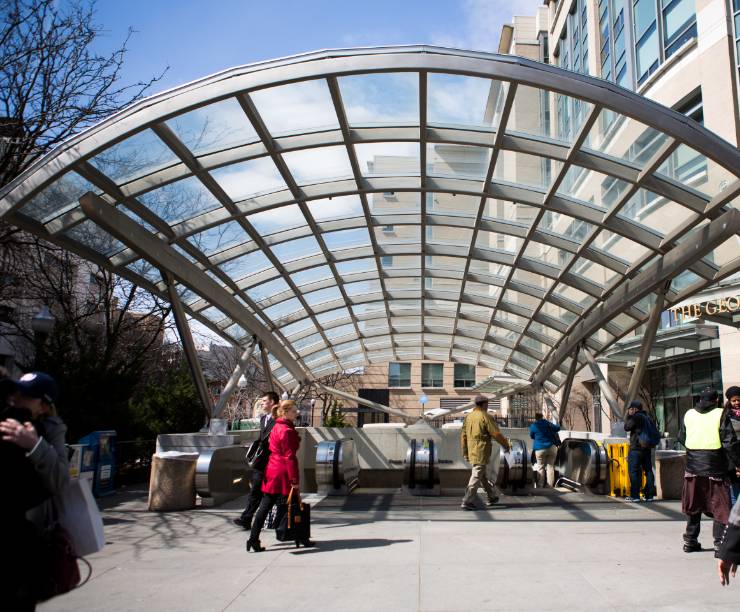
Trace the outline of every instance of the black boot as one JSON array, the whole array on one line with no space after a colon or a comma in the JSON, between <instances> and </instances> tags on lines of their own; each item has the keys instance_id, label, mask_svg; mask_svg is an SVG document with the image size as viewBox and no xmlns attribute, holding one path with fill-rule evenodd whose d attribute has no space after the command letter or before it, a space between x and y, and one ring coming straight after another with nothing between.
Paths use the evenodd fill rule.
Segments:
<instances>
[{"instance_id":1,"label":"black boot","mask_svg":"<svg viewBox=\"0 0 740 612\"><path fill-rule=\"evenodd\" d=\"M301 545L306 548L314 547L317 544L313 541L309 540L304 540L298 541L299 540L295 541L296 548L299 548L300 546Z\"/></svg>"},{"instance_id":2,"label":"black boot","mask_svg":"<svg viewBox=\"0 0 740 612\"><path fill-rule=\"evenodd\" d=\"M254 552L261 552L264 550L261 546L260 540L255 540L249 539L246 543L246 549L248 552L252 549L254 549Z\"/></svg>"}]
</instances>

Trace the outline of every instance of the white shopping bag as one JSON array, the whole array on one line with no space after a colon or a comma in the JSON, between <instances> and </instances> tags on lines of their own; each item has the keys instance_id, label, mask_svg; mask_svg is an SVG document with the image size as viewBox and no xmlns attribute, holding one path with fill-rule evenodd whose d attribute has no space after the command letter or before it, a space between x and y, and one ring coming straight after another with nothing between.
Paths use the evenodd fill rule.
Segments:
<instances>
[{"instance_id":1,"label":"white shopping bag","mask_svg":"<svg viewBox=\"0 0 740 612\"><path fill-rule=\"evenodd\" d=\"M85 479L72 479L60 496L57 504L58 518L61 525L68 531L75 547L75 551L78 556L85 556L101 550L105 544L103 521L91 490L89 482Z\"/></svg>"}]
</instances>

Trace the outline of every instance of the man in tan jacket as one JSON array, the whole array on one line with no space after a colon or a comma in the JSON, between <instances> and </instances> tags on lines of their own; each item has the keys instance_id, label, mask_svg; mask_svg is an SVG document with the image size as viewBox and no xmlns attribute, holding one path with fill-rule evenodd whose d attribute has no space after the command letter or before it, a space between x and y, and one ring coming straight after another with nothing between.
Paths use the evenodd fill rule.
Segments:
<instances>
[{"instance_id":1,"label":"man in tan jacket","mask_svg":"<svg viewBox=\"0 0 740 612\"><path fill-rule=\"evenodd\" d=\"M491 457L493 438L506 450L510 450L510 444L487 411L488 407L488 398L479 394L474 398L475 408L464 420L461 435L461 447L463 456L466 461L472 464L472 473L460 508L467 510L476 510L474 502L479 486L483 488L488 498L486 505L491 506L497 503L499 499L498 492L494 484L489 481L487 473L487 466Z\"/></svg>"}]
</instances>

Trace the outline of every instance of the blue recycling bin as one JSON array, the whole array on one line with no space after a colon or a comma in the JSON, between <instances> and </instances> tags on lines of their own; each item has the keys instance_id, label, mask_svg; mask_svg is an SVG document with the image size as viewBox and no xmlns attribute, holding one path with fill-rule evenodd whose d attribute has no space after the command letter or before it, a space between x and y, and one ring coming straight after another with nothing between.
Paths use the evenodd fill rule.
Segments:
<instances>
[{"instance_id":1,"label":"blue recycling bin","mask_svg":"<svg viewBox=\"0 0 740 612\"><path fill-rule=\"evenodd\" d=\"M95 431L81 438L78 443L87 445L86 456L83 460L83 472L90 466L94 473L92 481L94 496L99 497L111 495L115 492L114 485L114 477L116 466L116 442L117 432L109 429L108 431Z\"/></svg>"}]
</instances>

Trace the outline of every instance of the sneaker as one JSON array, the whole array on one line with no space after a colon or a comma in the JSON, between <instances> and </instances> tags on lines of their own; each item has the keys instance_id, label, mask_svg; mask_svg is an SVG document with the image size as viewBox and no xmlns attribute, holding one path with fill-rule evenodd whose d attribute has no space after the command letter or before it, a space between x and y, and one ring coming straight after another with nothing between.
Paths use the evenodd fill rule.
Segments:
<instances>
[{"instance_id":1,"label":"sneaker","mask_svg":"<svg viewBox=\"0 0 740 612\"><path fill-rule=\"evenodd\" d=\"M463 502L460 507L462 509L470 511L475 510L476 510L476 508L475 504L471 503L467 503Z\"/></svg>"},{"instance_id":2,"label":"sneaker","mask_svg":"<svg viewBox=\"0 0 740 612\"><path fill-rule=\"evenodd\" d=\"M486 502L486 506L489 507L491 507L499 503L499 497L495 497L495 498L490 499Z\"/></svg>"},{"instance_id":3,"label":"sneaker","mask_svg":"<svg viewBox=\"0 0 740 612\"><path fill-rule=\"evenodd\" d=\"M684 542L683 551L686 553L698 552L702 550L702 548L699 542Z\"/></svg>"},{"instance_id":4,"label":"sneaker","mask_svg":"<svg viewBox=\"0 0 740 612\"><path fill-rule=\"evenodd\" d=\"M637 497L628 496L624 498L625 503L626 502L635 503L639 503L643 500L641 498Z\"/></svg>"},{"instance_id":5,"label":"sneaker","mask_svg":"<svg viewBox=\"0 0 740 612\"><path fill-rule=\"evenodd\" d=\"M646 497L644 498L644 502L652 502L654 501L654 497L650 496L652 497Z\"/></svg>"}]
</instances>

